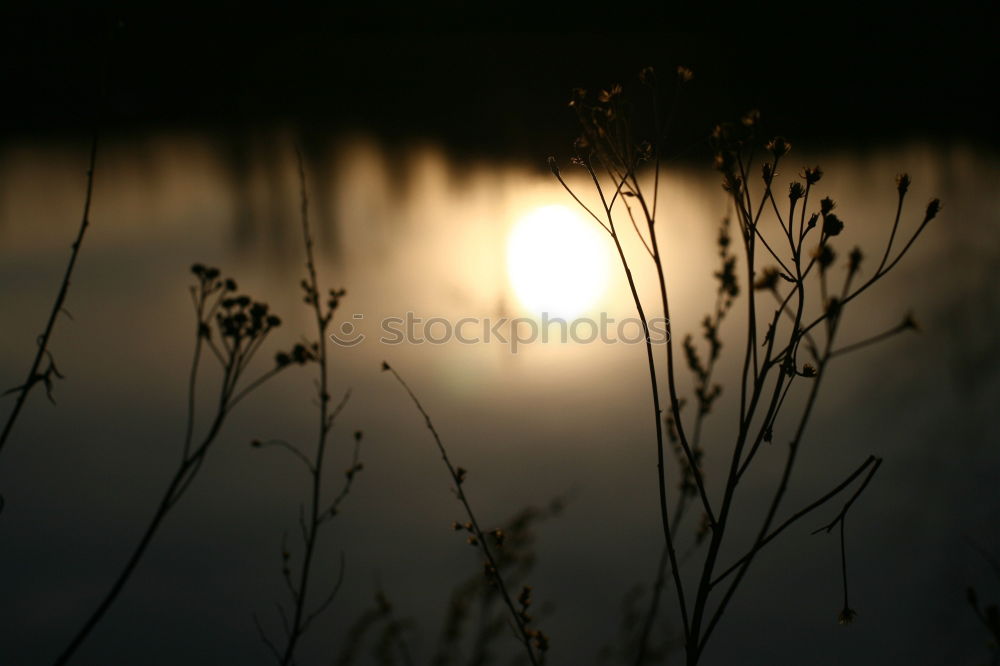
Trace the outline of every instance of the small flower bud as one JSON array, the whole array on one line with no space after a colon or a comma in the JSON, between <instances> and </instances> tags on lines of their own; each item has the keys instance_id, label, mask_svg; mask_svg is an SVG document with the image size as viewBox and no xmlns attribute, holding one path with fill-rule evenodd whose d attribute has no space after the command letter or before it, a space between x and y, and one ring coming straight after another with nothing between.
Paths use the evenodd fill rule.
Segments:
<instances>
[{"instance_id":1,"label":"small flower bud","mask_svg":"<svg viewBox=\"0 0 1000 666\"><path fill-rule=\"evenodd\" d=\"M939 199L935 198L928 205L926 211L925 217L925 221L929 221L937 216L941 208L941 204Z\"/></svg>"},{"instance_id":2,"label":"small flower bud","mask_svg":"<svg viewBox=\"0 0 1000 666\"><path fill-rule=\"evenodd\" d=\"M849 254L849 273L853 274L857 272L863 259L863 255L859 247L855 247Z\"/></svg>"}]
</instances>

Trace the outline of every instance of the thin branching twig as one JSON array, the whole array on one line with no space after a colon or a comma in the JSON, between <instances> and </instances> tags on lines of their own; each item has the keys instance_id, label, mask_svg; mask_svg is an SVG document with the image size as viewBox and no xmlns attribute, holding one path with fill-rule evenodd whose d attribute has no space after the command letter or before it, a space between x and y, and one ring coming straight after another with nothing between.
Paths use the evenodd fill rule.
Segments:
<instances>
[{"instance_id":1,"label":"thin branching twig","mask_svg":"<svg viewBox=\"0 0 1000 666\"><path fill-rule=\"evenodd\" d=\"M486 576L496 587L509 611L516 628L516 637L522 644L531 663L536 666L542 662L548 649L549 639L542 631L529 627L530 617L527 612L531 601L531 587L525 586L518 598L518 608L510 594L496 556L488 543L487 534L483 532L470 504L463 486L467 472L464 468L453 465L445 447L430 417L416 395L395 369L383 361L382 369L391 373L408 394L413 403L424 419L425 425L433 437L443 461L454 484L453 491L465 510L468 522L463 525L456 524L456 529L463 529L469 533L468 544L479 548L486 560L484 567ZM489 535L498 545L502 544L504 536L501 530L495 530Z\"/></svg>"},{"instance_id":2,"label":"thin branching twig","mask_svg":"<svg viewBox=\"0 0 1000 666\"><path fill-rule=\"evenodd\" d=\"M66 313L65 302L84 237L90 224L90 213L98 146L98 135L95 131L91 142L86 182L86 191L81 222L71 249L70 257L62 280L44 329L37 339L37 349L24 383L19 386L9 390L5 394L15 393L17 397L13 408L7 418L0 436L0 453L8 441L14 425L32 389L40 383L44 385L48 399L54 402L52 395L53 379L62 377L56 365L48 344L59 315ZM44 361L48 361L45 370L41 369Z\"/></svg>"},{"instance_id":3,"label":"thin branching twig","mask_svg":"<svg viewBox=\"0 0 1000 666\"><path fill-rule=\"evenodd\" d=\"M300 282L304 292L304 301L311 310L316 326L316 340L309 344L309 360L316 363L318 376L316 381L318 422L315 449L310 457L293 444L280 440L268 442L287 450L307 468L310 482L308 510L300 509L299 519L302 542L301 562L294 582L290 560L292 555L285 541L282 545L282 573L291 598L291 608L289 613L278 603L284 634L284 646L279 650L260 627L259 632L266 647L282 666L294 665L296 652L302 638L316 619L332 604L342 585L344 574L344 558L342 553L337 581L328 592L310 607L310 594L321 526L337 514L341 503L349 493L357 474L363 467L358 457L363 436L360 430L354 433L354 445L351 463L346 471L343 486L332 501L323 498L329 440L335 421L351 397L348 389L338 404L331 406L329 383L328 330L340 301L345 294L343 289L329 291L326 299L322 301L309 217L309 202L304 161L301 152L296 150L300 190L300 211L307 277Z\"/></svg>"}]
</instances>

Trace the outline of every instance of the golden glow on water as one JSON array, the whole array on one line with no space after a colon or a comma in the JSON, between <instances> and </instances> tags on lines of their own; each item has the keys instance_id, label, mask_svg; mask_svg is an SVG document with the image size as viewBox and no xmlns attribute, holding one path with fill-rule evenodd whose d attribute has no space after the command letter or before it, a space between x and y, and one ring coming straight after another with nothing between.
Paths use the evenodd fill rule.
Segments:
<instances>
[{"instance_id":1,"label":"golden glow on water","mask_svg":"<svg viewBox=\"0 0 1000 666\"><path fill-rule=\"evenodd\" d=\"M608 266L607 243L596 223L590 223L575 212L562 205L551 205L535 209L520 219L510 232L507 244L507 265L508 279L520 303L534 314L548 313L552 316L570 319L579 316L593 306L606 290L608 281Z\"/></svg>"}]
</instances>

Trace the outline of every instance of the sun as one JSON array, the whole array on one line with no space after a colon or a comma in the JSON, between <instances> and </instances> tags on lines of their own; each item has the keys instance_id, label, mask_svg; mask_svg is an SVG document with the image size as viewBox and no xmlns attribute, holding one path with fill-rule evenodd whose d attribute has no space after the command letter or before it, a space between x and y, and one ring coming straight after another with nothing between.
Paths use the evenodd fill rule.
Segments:
<instances>
[{"instance_id":1,"label":"sun","mask_svg":"<svg viewBox=\"0 0 1000 666\"><path fill-rule=\"evenodd\" d=\"M517 221L509 235L507 245L507 268L509 281L518 299L525 308L537 315L547 314L554 318L574 319L594 305L606 289L608 273L607 245L596 222L586 220L572 210L560 205L551 205L535 209Z\"/></svg>"}]
</instances>

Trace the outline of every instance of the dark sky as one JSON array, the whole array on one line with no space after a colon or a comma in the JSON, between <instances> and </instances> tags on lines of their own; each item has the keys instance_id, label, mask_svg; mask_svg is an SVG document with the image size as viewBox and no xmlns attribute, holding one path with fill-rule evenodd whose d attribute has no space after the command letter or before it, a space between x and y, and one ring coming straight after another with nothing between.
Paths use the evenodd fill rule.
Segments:
<instances>
[{"instance_id":1,"label":"dark sky","mask_svg":"<svg viewBox=\"0 0 1000 666\"><path fill-rule=\"evenodd\" d=\"M652 64L664 73L683 63L696 71L676 129L686 144L699 142L715 123L759 107L769 130L816 144L871 144L916 137L963 138L996 148L993 106L987 102L996 52L986 2L951 9L951 14L909 7L833 17L818 12L792 23L778 15L744 21L739 16L716 17L723 28L689 30L663 8L648 11L639 4L607 8L608 16L513 5L486 12L456 5L319 9L303 6L272 11L248 10L233 3L193 10L177 5L97 9L89 3L85 8L50 10L6 7L2 24L3 135L48 134L87 128L98 105L103 53L110 53L109 98L103 124L113 131L182 127L223 130L291 123L322 131L364 128L388 140L417 138L443 141L454 152L534 161L542 138L550 148L572 138L574 124L565 104L572 86L594 88L615 82L632 83L639 68ZM593 27L649 27L649 32L595 33Z\"/></svg>"}]
</instances>

